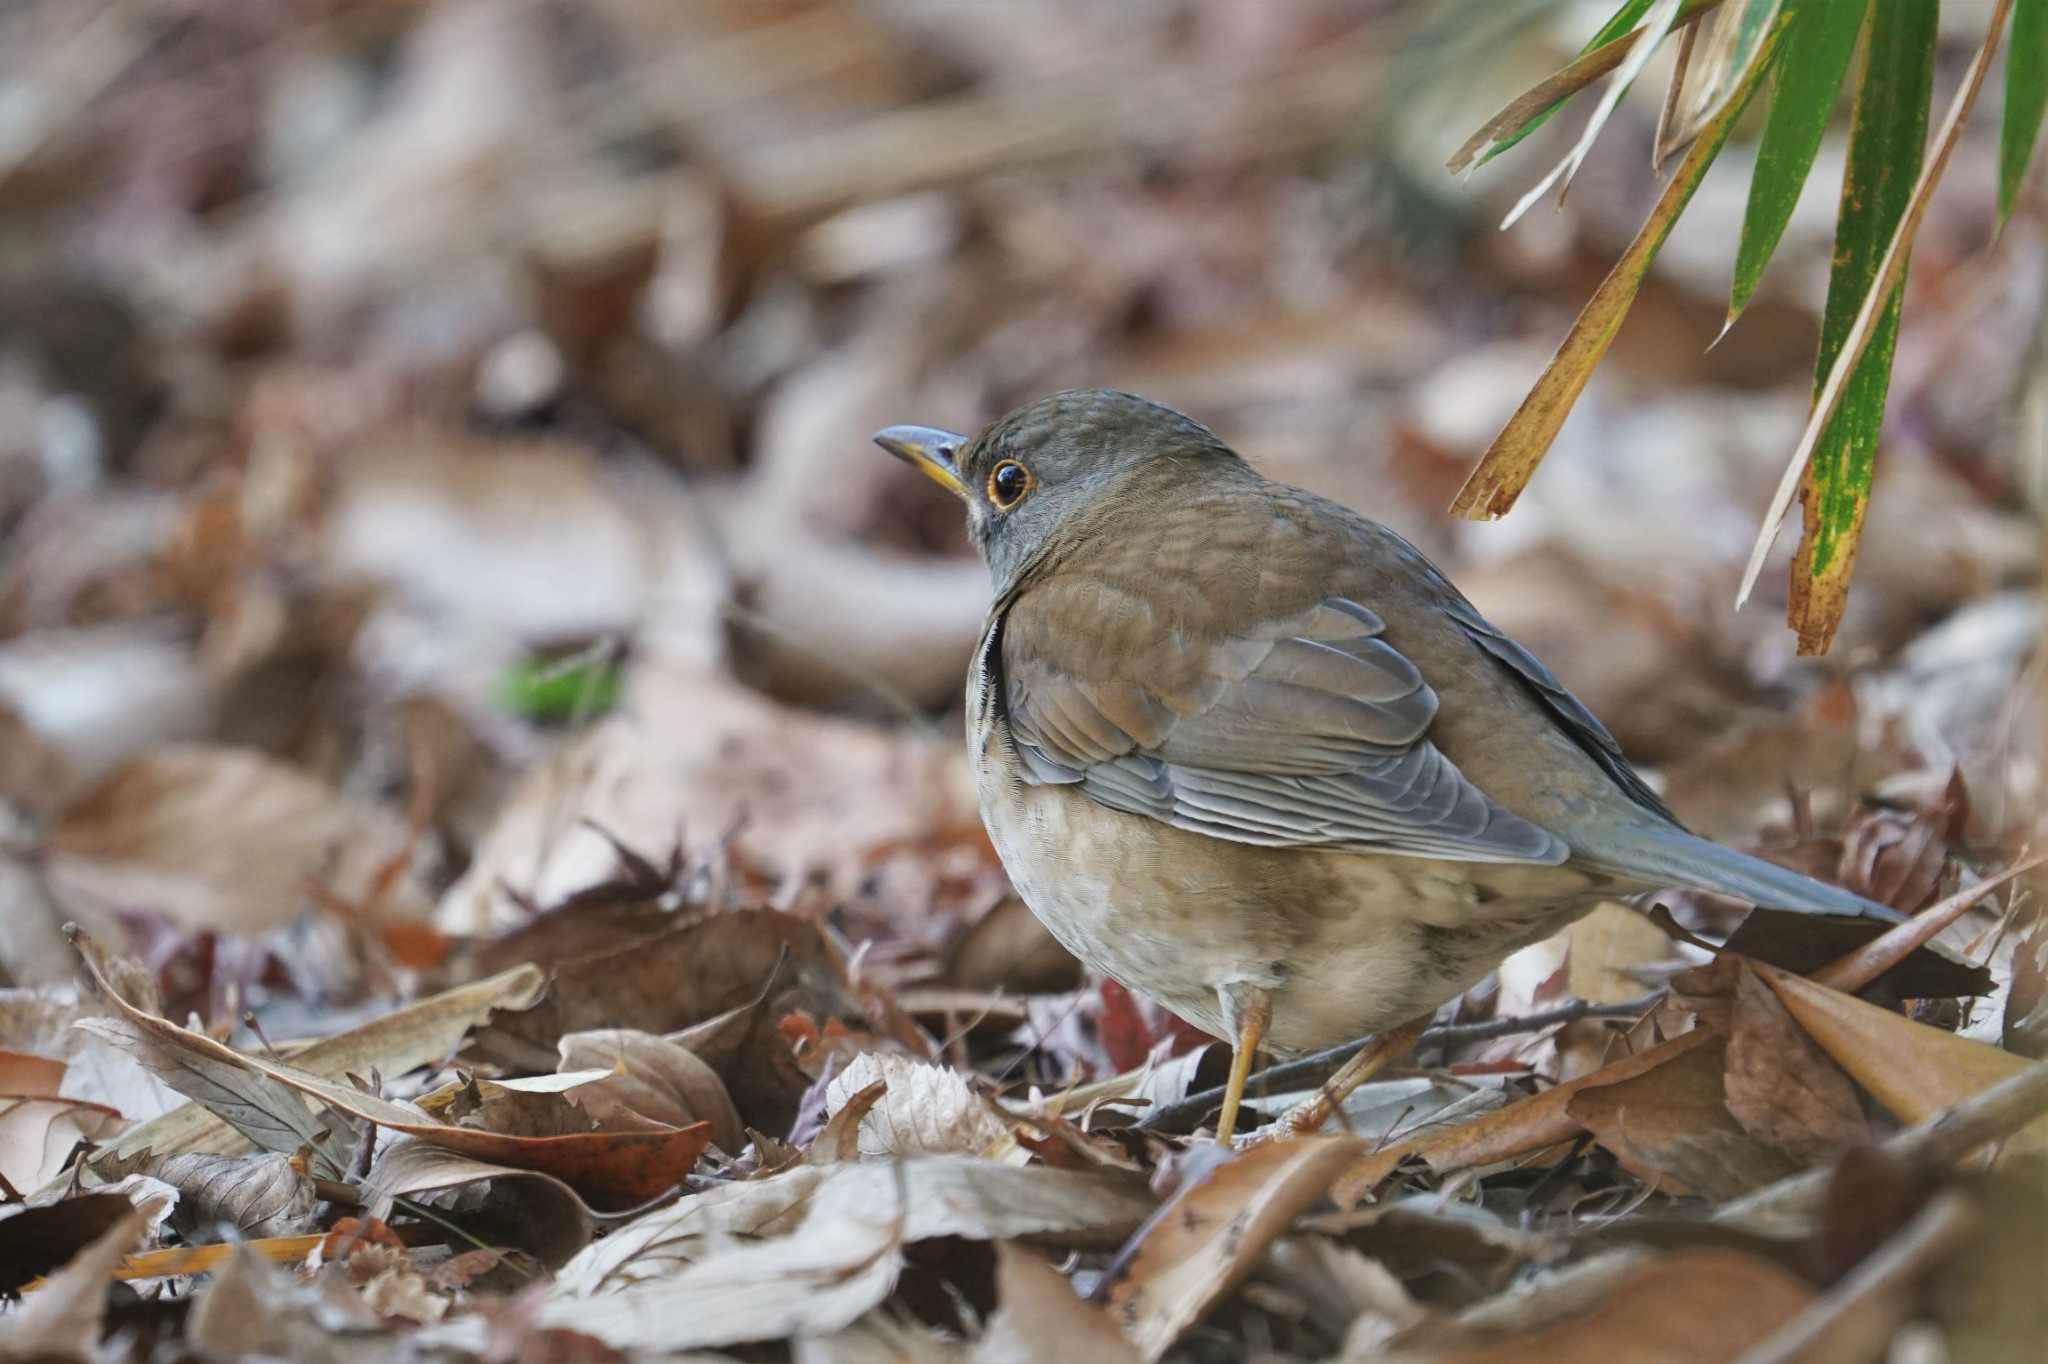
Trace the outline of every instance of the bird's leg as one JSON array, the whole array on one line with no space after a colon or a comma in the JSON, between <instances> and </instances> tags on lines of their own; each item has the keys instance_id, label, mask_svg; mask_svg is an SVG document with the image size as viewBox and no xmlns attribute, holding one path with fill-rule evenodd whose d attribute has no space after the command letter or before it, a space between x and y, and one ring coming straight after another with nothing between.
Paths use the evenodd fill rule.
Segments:
<instances>
[{"instance_id":1,"label":"bird's leg","mask_svg":"<svg viewBox=\"0 0 2048 1364\"><path fill-rule=\"evenodd\" d=\"M1231 1067L1216 1131L1216 1141L1227 1148L1231 1143L1243 1094L1259 1044L1267 1029L1271 1016L1271 997L1263 990L1252 988L1241 991L1226 991L1225 1002L1233 1016L1235 1027L1234 1047Z\"/></svg>"},{"instance_id":2,"label":"bird's leg","mask_svg":"<svg viewBox=\"0 0 2048 1364\"><path fill-rule=\"evenodd\" d=\"M1356 1053L1309 1099L1295 1106L1280 1121L1280 1136L1305 1135L1319 1130L1352 1091L1411 1048L1431 1020L1434 1014L1426 1014L1375 1036Z\"/></svg>"}]
</instances>

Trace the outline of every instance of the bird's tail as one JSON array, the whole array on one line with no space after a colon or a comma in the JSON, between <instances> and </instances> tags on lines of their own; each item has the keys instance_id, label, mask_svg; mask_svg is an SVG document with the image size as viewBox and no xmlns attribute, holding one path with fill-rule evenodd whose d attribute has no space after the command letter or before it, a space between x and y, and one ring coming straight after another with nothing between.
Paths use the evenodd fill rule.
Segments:
<instances>
[{"instance_id":1,"label":"bird's tail","mask_svg":"<svg viewBox=\"0 0 2048 1364\"><path fill-rule=\"evenodd\" d=\"M1637 827L1607 846L1588 846L1574 840L1574 851L1585 860L1651 884L1703 890L1732 896L1766 908L1827 915L1862 917L1889 923L1901 922L1904 916L1894 909L1796 871L1698 837L1670 825L1648 830Z\"/></svg>"}]
</instances>

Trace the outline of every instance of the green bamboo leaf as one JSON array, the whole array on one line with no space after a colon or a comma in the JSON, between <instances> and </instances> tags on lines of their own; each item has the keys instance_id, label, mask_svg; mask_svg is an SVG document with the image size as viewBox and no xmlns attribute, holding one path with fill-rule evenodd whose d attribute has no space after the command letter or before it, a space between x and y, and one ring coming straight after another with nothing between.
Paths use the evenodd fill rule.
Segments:
<instances>
[{"instance_id":1,"label":"green bamboo leaf","mask_svg":"<svg viewBox=\"0 0 2048 1364\"><path fill-rule=\"evenodd\" d=\"M1620 327L1653 260L1781 48L1784 31L1782 20L1765 39L1732 99L1691 145L1639 232L1581 312L1548 367L1499 434L1452 503L1452 514L1475 519L1490 519L1505 514L1536 469Z\"/></svg>"},{"instance_id":2,"label":"green bamboo leaf","mask_svg":"<svg viewBox=\"0 0 2048 1364\"><path fill-rule=\"evenodd\" d=\"M1815 379L1817 399L1878 279L1888 247L1911 201L1923 160L1931 106L1938 17L1938 0L1886 0L1872 9L1864 70L1857 89ZM1883 304L1863 354L1848 373L1836 409L1822 429L1808 463L1801 492L1806 530L1793 571L1793 615L1813 623L1801 629L1800 652L1824 652L1840 610L1826 601L1838 589L1843 598L1871 488L1903 293L1903 276Z\"/></svg>"},{"instance_id":3,"label":"green bamboo leaf","mask_svg":"<svg viewBox=\"0 0 2048 1364\"><path fill-rule=\"evenodd\" d=\"M2005 99L2001 131L1998 218L2001 227L2011 213L2048 107L2048 0L2016 0L2005 72Z\"/></svg>"},{"instance_id":4,"label":"green bamboo leaf","mask_svg":"<svg viewBox=\"0 0 2048 1364\"><path fill-rule=\"evenodd\" d=\"M1784 12L1790 24L1785 59L1778 65L1738 246L1728 317L1731 326L1750 299L1787 224L1823 138L1869 7L1869 0L1786 0Z\"/></svg>"}]
</instances>

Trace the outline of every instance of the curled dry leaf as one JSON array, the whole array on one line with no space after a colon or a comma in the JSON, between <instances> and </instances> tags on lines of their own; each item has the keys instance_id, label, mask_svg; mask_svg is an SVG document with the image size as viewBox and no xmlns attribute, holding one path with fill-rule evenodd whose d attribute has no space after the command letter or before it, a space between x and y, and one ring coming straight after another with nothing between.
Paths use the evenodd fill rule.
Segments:
<instances>
[{"instance_id":1,"label":"curled dry leaf","mask_svg":"<svg viewBox=\"0 0 2048 1364\"><path fill-rule=\"evenodd\" d=\"M381 810L346 799L301 770L257 752L198 744L159 748L122 766L68 806L50 833L50 875L60 897L111 908L156 910L187 928L254 934L290 922L308 906L308 889L316 885L351 903L366 895L380 868L403 855L410 839L403 822ZM401 880L395 905L425 912L424 892Z\"/></svg>"},{"instance_id":2,"label":"curled dry leaf","mask_svg":"<svg viewBox=\"0 0 2048 1364\"><path fill-rule=\"evenodd\" d=\"M296 1169L288 1156L277 1152L229 1157L198 1152L159 1156L147 1151L102 1162L97 1171L106 1177L121 1179L142 1174L177 1189L179 1196L172 1223L187 1235L210 1230L217 1222L226 1221L249 1237L272 1237L306 1231L318 1200L310 1180Z\"/></svg>"},{"instance_id":3,"label":"curled dry leaf","mask_svg":"<svg viewBox=\"0 0 2048 1364\"><path fill-rule=\"evenodd\" d=\"M1325 1195L1334 1177L1368 1149L1367 1143L1350 1137L1265 1141L1210 1169L1203 1177L1185 1183L1141 1229L1109 1296L1116 1319L1144 1361L1157 1360L1185 1330L1252 1269L1273 1239L1283 1233L1300 1213Z\"/></svg>"},{"instance_id":4,"label":"curled dry leaf","mask_svg":"<svg viewBox=\"0 0 2048 1364\"><path fill-rule=\"evenodd\" d=\"M826 1087L827 1110L837 1112L855 1096L879 1082L887 1089L858 1121L857 1150L861 1156L912 1155L952 1153L981 1154L1006 1140L1009 1130L957 1070L890 1053L868 1052L854 1058Z\"/></svg>"},{"instance_id":5,"label":"curled dry leaf","mask_svg":"<svg viewBox=\"0 0 2048 1364\"><path fill-rule=\"evenodd\" d=\"M949 1235L978 1241L1040 1236L1072 1245L1105 1246L1126 1235L1152 1205L1142 1189L1120 1179L1006 1166L962 1157L925 1157L832 1166L799 1166L767 1178L723 1186L635 1219L566 1265L538 1314L539 1326L573 1326L619 1349L682 1349L838 1331L885 1301L894 1288L906 1244ZM436 1344L473 1345L476 1323L454 1320L422 1338Z\"/></svg>"},{"instance_id":6,"label":"curled dry leaf","mask_svg":"<svg viewBox=\"0 0 2048 1364\"><path fill-rule=\"evenodd\" d=\"M270 1150L288 1150L306 1144L329 1152L329 1167L340 1171L346 1163L332 1152L330 1136L297 1096L305 1094L344 1114L487 1161L554 1174L581 1191L599 1208L621 1209L642 1203L676 1186L702 1153L708 1140L708 1126L628 1132L597 1131L545 1136L519 1136L431 1121L419 1108L384 1099L300 1068L242 1054L209 1038L143 1012L114 996L126 1019L87 1021L104 1036L136 1047L165 1078L216 1110ZM90 970L111 995L88 938L78 934Z\"/></svg>"},{"instance_id":7,"label":"curled dry leaf","mask_svg":"<svg viewBox=\"0 0 2048 1364\"><path fill-rule=\"evenodd\" d=\"M886 1081L877 1080L858 1091L841 1096L830 1116L802 1156L806 1163L820 1165L852 1161L860 1158L860 1130L869 1113L888 1091ZM770 1153L765 1147L761 1153L764 1163L769 1159Z\"/></svg>"},{"instance_id":8,"label":"curled dry leaf","mask_svg":"<svg viewBox=\"0 0 2048 1364\"><path fill-rule=\"evenodd\" d=\"M547 1174L500 1165L442 1148L417 1137L399 1135L380 1149L361 1188L364 1211L373 1216L389 1216L395 1198L436 1194L487 1184L482 1198L464 1206L464 1222L499 1244L522 1248L549 1268L559 1267L590 1244L601 1217L567 1184Z\"/></svg>"},{"instance_id":9,"label":"curled dry leaf","mask_svg":"<svg viewBox=\"0 0 2048 1364\"><path fill-rule=\"evenodd\" d=\"M21 1053L0 1051L0 1177L19 1192L39 1188L59 1173L80 1143L97 1144L121 1128L121 1114L109 1106L63 1097L60 1092L67 1066L64 1061Z\"/></svg>"},{"instance_id":10,"label":"curled dry leaf","mask_svg":"<svg viewBox=\"0 0 2048 1364\"><path fill-rule=\"evenodd\" d=\"M726 1153L736 1153L746 1144L739 1116L719 1074L681 1043L636 1029L614 1028L570 1033L559 1041L558 1068L563 1072L608 1067L605 1077L575 1087L568 1096L602 1125L612 1125L628 1116L677 1128L708 1121L712 1143Z\"/></svg>"},{"instance_id":11,"label":"curled dry leaf","mask_svg":"<svg viewBox=\"0 0 2048 1364\"><path fill-rule=\"evenodd\" d=\"M471 1027L485 1020L494 1009L521 1009L533 1003L545 983L541 972L532 966L519 966L477 982L452 989L389 1012L369 1022L314 1042L293 1054L296 1067L328 1078L376 1072L396 1077L423 1065L442 1062L456 1050ZM232 1155L251 1148L236 1128L202 1104L194 1101L126 1132L104 1159L150 1149L162 1156L190 1150ZM79 945L90 961L106 962L83 937ZM122 991L109 991L108 998L123 1002Z\"/></svg>"}]
</instances>

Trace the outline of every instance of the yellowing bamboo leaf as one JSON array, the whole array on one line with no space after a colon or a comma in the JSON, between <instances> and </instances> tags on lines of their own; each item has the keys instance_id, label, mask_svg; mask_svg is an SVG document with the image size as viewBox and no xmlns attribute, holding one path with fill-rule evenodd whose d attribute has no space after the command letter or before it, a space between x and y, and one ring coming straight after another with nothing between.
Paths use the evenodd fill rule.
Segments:
<instances>
[{"instance_id":1,"label":"yellowing bamboo leaf","mask_svg":"<svg viewBox=\"0 0 2048 1364\"><path fill-rule=\"evenodd\" d=\"M1761 963L1751 963L1809 1035L1862 1086L1904 1122L1920 1122L1998 1082L2030 1068L2025 1058L1916 1022L1885 1009ZM2006 1154L2048 1151L2048 1115L2025 1125L2004 1144Z\"/></svg>"},{"instance_id":2,"label":"yellowing bamboo leaf","mask_svg":"<svg viewBox=\"0 0 2048 1364\"><path fill-rule=\"evenodd\" d=\"M1770 504L1737 593L1737 609L1747 602L1773 542L1802 480L1815 447L1839 404L1848 378L1879 329L1878 324L1904 274L1909 253L1935 185L1941 177L1986 74L2012 0L1998 0L1987 33L1943 121L1933 153L1922 168L1908 206L1884 254L1874 280L1817 397L1805 429ZM1860 510L1853 525L1839 528L1833 555L1818 575L1794 573L1794 591L1787 621L1800 632L1800 653L1824 652L1841 617L1860 528Z\"/></svg>"},{"instance_id":3,"label":"yellowing bamboo leaf","mask_svg":"<svg viewBox=\"0 0 2048 1364\"><path fill-rule=\"evenodd\" d=\"M1485 454L1452 503L1452 514L1473 519L1494 519L1508 512L1537 467L1618 331L1655 257L1775 56L1783 30L1781 23L1763 40L1734 98L1693 144L1639 232L1581 312L1548 367Z\"/></svg>"}]
</instances>

